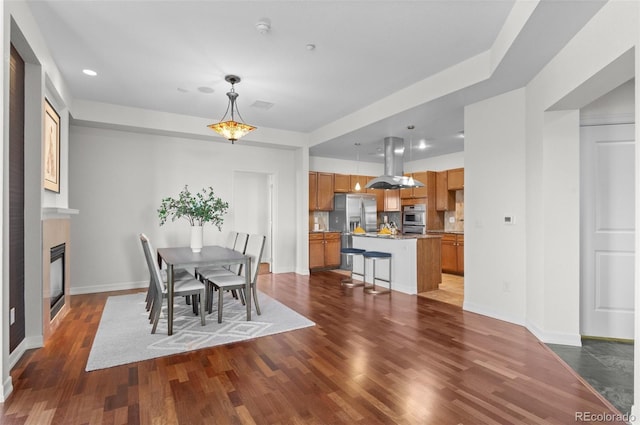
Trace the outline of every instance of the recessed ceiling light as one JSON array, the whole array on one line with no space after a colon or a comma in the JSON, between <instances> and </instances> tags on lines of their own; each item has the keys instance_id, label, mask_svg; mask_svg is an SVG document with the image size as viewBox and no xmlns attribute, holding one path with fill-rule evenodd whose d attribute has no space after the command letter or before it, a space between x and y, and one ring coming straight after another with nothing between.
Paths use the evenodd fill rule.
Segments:
<instances>
[{"instance_id":1,"label":"recessed ceiling light","mask_svg":"<svg viewBox=\"0 0 640 425\"><path fill-rule=\"evenodd\" d=\"M93 70L89 69L83 69L82 71L85 75L92 76L97 76L97 72Z\"/></svg>"},{"instance_id":2,"label":"recessed ceiling light","mask_svg":"<svg viewBox=\"0 0 640 425\"><path fill-rule=\"evenodd\" d=\"M464 138L465 136L464 131L460 131L459 133L458 131L457 137L460 138Z\"/></svg>"},{"instance_id":3,"label":"recessed ceiling light","mask_svg":"<svg viewBox=\"0 0 640 425\"><path fill-rule=\"evenodd\" d=\"M197 90L202 93L209 94L213 93L214 91L214 89L210 87L204 86L200 86L202 87L198 87Z\"/></svg>"},{"instance_id":4,"label":"recessed ceiling light","mask_svg":"<svg viewBox=\"0 0 640 425\"><path fill-rule=\"evenodd\" d=\"M421 140L418 146L418 149L424 150L425 149L431 146L427 144L425 140Z\"/></svg>"},{"instance_id":5,"label":"recessed ceiling light","mask_svg":"<svg viewBox=\"0 0 640 425\"><path fill-rule=\"evenodd\" d=\"M179 87L178 86L177 91L178 91L182 93L187 93L188 91L189 90Z\"/></svg>"},{"instance_id":6,"label":"recessed ceiling light","mask_svg":"<svg viewBox=\"0 0 640 425\"><path fill-rule=\"evenodd\" d=\"M307 46L305 46L308 51L312 51L316 49L316 45L311 43L307 44L305 45Z\"/></svg>"}]
</instances>

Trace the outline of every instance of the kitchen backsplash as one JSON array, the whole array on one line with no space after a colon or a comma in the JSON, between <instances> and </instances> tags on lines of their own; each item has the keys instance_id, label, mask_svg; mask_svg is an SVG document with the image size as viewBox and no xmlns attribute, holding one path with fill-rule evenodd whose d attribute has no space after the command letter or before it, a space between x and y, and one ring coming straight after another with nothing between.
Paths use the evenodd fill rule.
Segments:
<instances>
[{"instance_id":1,"label":"kitchen backsplash","mask_svg":"<svg viewBox=\"0 0 640 425\"><path fill-rule=\"evenodd\" d=\"M460 232L464 231L464 190L457 190L455 200L456 198L456 207L455 211L445 211L445 231L453 231Z\"/></svg>"},{"instance_id":2,"label":"kitchen backsplash","mask_svg":"<svg viewBox=\"0 0 640 425\"><path fill-rule=\"evenodd\" d=\"M377 228L379 229L380 227L384 222L384 217L386 216L389 223L394 222L399 229L401 227L401 223L402 217L400 212L378 212Z\"/></svg>"},{"instance_id":3,"label":"kitchen backsplash","mask_svg":"<svg viewBox=\"0 0 640 425\"><path fill-rule=\"evenodd\" d=\"M313 211L315 212L310 212L309 217L309 231L323 231L328 230L329 216L329 212L323 211Z\"/></svg>"}]
</instances>

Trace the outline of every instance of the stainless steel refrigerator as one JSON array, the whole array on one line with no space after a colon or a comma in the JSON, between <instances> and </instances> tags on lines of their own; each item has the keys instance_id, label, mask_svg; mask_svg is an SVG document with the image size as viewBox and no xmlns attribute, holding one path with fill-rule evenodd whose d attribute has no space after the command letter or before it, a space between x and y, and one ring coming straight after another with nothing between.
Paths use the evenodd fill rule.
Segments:
<instances>
[{"instance_id":1,"label":"stainless steel refrigerator","mask_svg":"<svg viewBox=\"0 0 640 425\"><path fill-rule=\"evenodd\" d=\"M363 228L366 232L377 232L377 203L375 195L365 194L335 194L334 201L334 210L329 213L329 229L332 231L337 231L341 232L341 248L352 247L352 233L355 228L359 226ZM351 256L342 255L341 264L341 269L352 270Z\"/></svg>"}]
</instances>

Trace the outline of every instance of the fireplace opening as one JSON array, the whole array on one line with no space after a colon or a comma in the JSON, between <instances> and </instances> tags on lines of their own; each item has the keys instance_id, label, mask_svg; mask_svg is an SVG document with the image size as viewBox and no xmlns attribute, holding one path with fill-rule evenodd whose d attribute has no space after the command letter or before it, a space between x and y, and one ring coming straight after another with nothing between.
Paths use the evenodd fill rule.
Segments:
<instances>
[{"instance_id":1,"label":"fireplace opening","mask_svg":"<svg viewBox=\"0 0 640 425\"><path fill-rule=\"evenodd\" d=\"M53 319L57 313L64 305L65 283L65 243L50 248L50 312L50 318Z\"/></svg>"}]
</instances>

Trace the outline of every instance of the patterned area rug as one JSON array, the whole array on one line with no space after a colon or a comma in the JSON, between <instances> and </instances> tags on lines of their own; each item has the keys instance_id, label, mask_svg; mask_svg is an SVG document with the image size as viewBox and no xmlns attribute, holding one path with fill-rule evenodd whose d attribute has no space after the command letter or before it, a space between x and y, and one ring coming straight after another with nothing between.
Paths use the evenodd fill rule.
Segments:
<instances>
[{"instance_id":1,"label":"patterned area rug","mask_svg":"<svg viewBox=\"0 0 640 425\"><path fill-rule=\"evenodd\" d=\"M109 297L106 304L91 350L85 371L91 371L154 358L285 332L316 325L315 323L275 300L258 291L261 313L258 317L252 305L252 321L246 321L246 307L229 295L225 297L225 303L223 307L223 323L217 323L217 310L206 316L206 326L201 326L200 317L193 314L191 305L185 305L184 298L176 298L174 310L174 333L171 337L167 335L166 305L164 306L156 334L151 334L151 327L145 307L145 293L141 293Z\"/></svg>"}]
</instances>

